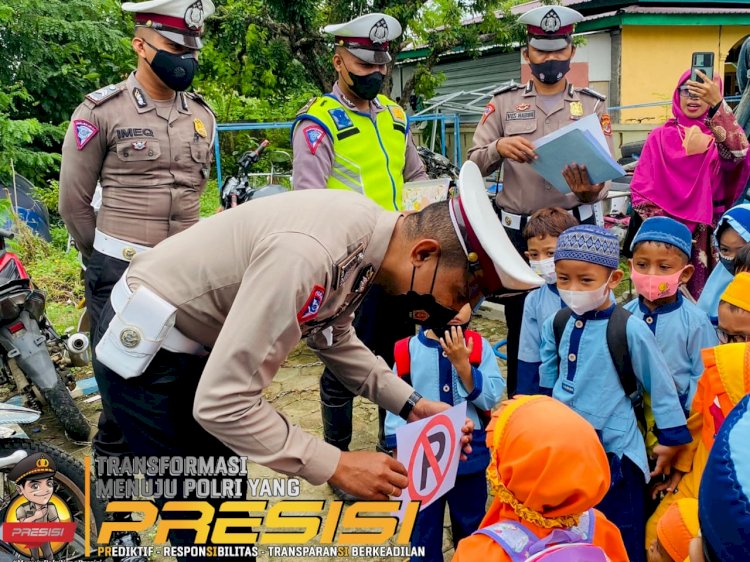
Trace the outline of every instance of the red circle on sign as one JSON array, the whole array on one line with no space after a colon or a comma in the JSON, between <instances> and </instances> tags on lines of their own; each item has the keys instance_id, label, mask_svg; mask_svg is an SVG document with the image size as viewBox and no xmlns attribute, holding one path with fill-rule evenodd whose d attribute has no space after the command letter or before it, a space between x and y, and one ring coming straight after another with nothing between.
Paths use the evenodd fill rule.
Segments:
<instances>
[{"instance_id":1,"label":"red circle on sign","mask_svg":"<svg viewBox=\"0 0 750 562\"><path fill-rule=\"evenodd\" d=\"M410 458L408 470L408 474L413 474L413 468L418 452L424 450L427 459L435 474L436 482L434 489L427 494L422 494L417 492L413 482L413 478L409 479L408 487L409 495L412 500L419 500L425 502L429 502L436 494L443 482L451 465L450 458L442 473L430 443L427 438L427 434L429 430L438 425L446 426L450 442L450 446L446 448L447 454L452 455L455 446L456 440L455 432L450 418L444 415L436 415L427 423L417 439L416 444Z\"/></svg>"}]
</instances>

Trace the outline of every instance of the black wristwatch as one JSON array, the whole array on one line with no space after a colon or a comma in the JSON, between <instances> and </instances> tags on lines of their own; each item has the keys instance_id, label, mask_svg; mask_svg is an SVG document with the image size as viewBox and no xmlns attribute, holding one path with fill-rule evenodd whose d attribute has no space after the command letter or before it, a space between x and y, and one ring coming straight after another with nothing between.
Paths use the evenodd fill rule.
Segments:
<instances>
[{"instance_id":1,"label":"black wristwatch","mask_svg":"<svg viewBox=\"0 0 750 562\"><path fill-rule=\"evenodd\" d=\"M414 391L409 397L400 412L399 415L402 419L407 420L409 415L412 411L419 400L420 400L424 397L416 391Z\"/></svg>"}]
</instances>

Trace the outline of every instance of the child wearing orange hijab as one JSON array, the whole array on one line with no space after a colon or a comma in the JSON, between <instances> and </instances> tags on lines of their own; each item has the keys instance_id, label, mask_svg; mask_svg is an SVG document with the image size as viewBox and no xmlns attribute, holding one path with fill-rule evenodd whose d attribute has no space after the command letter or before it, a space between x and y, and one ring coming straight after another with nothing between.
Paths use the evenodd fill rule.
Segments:
<instances>
[{"instance_id":1,"label":"child wearing orange hijab","mask_svg":"<svg viewBox=\"0 0 750 562\"><path fill-rule=\"evenodd\" d=\"M698 514L698 500L691 498L684 498L671 505L659 520L657 526L657 538L648 549L648 562L689 562L689 549L691 541L700 535L700 530Z\"/></svg>"},{"instance_id":2,"label":"child wearing orange hijab","mask_svg":"<svg viewBox=\"0 0 750 562\"><path fill-rule=\"evenodd\" d=\"M658 484L654 492L669 491L664 497L646 525L646 546L647 550L656 538L657 523L672 503L683 498L698 498L698 490L714 439L726 417L739 401L750 392L750 273L743 272L738 274L728 286L723 294L718 308L719 320L719 340L725 343L716 347L701 350L705 371L699 380L688 423L693 438L692 442L674 457L672 474L668 481Z\"/></svg>"},{"instance_id":3,"label":"child wearing orange hijab","mask_svg":"<svg viewBox=\"0 0 750 562\"><path fill-rule=\"evenodd\" d=\"M477 532L459 543L452 562L511 562L528 557L529 532L538 539L546 539L556 530L573 532L579 538L576 542L591 543L601 548L612 562L628 562L628 557L619 530L600 512L592 508L603 499L610 485L609 463L606 454L594 429L585 419L563 404L547 396L521 396L504 403L502 408L494 413L487 430L487 442L491 458L487 473L494 499ZM523 528L523 533L508 534L503 527L504 522L518 522ZM492 534L503 536L507 546L502 546ZM516 549L510 554L505 548Z\"/></svg>"}]
</instances>

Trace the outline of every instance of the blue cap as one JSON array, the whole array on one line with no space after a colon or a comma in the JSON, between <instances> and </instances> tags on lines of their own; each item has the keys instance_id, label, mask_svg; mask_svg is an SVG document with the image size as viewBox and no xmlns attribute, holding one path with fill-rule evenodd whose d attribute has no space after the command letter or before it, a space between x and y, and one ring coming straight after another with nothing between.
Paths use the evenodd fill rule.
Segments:
<instances>
[{"instance_id":1,"label":"blue cap","mask_svg":"<svg viewBox=\"0 0 750 562\"><path fill-rule=\"evenodd\" d=\"M699 517L704 547L717 561L728 562L748 561L748 545L750 545L750 446L750 394L739 402L724 421L712 447L704 470L699 492Z\"/></svg>"},{"instance_id":2,"label":"blue cap","mask_svg":"<svg viewBox=\"0 0 750 562\"><path fill-rule=\"evenodd\" d=\"M726 223L736 231L745 242L750 242L750 204L742 204L731 208L724 213L718 223L715 233L715 244L718 246L719 231Z\"/></svg>"},{"instance_id":3,"label":"blue cap","mask_svg":"<svg viewBox=\"0 0 750 562\"><path fill-rule=\"evenodd\" d=\"M579 225L567 229L559 236L554 257L555 262L562 260L572 260L586 262L602 266L611 269L617 269L619 262L620 247L618 237L601 227L593 225Z\"/></svg>"},{"instance_id":4,"label":"blue cap","mask_svg":"<svg viewBox=\"0 0 750 562\"><path fill-rule=\"evenodd\" d=\"M692 236L690 230L683 224L669 217L651 217L644 221L638 231L631 245L630 249L632 252L638 243L650 241L665 243L677 248L690 257L692 250Z\"/></svg>"}]
</instances>

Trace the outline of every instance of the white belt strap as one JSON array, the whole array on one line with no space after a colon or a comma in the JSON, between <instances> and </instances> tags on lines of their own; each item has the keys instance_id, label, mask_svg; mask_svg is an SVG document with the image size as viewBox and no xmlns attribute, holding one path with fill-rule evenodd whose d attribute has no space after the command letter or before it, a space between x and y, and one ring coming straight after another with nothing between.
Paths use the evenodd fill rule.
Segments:
<instances>
[{"instance_id":1,"label":"white belt strap","mask_svg":"<svg viewBox=\"0 0 750 562\"><path fill-rule=\"evenodd\" d=\"M122 240L104 233L98 229L95 230L94 248L101 253L114 258L126 261L130 261L138 254L150 249L149 247Z\"/></svg>"},{"instance_id":2,"label":"white belt strap","mask_svg":"<svg viewBox=\"0 0 750 562\"><path fill-rule=\"evenodd\" d=\"M201 344L189 338L180 332L176 327L172 327L167 334L160 348L177 353L182 353L194 355L206 355L206 348ZM111 295L111 300L112 306L116 313L120 313L132 294L132 292L126 282L127 270L120 279L114 286Z\"/></svg>"}]
</instances>

